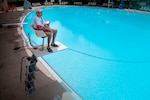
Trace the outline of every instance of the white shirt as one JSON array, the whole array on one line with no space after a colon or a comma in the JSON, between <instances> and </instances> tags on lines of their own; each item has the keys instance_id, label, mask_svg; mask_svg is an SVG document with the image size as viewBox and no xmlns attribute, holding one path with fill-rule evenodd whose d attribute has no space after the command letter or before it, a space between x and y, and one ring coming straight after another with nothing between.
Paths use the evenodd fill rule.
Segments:
<instances>
[{"instance_id":1,"label":"white shirt","mask_svg":"<svg viewBox=\"0 0 150 100\"><path fill-rule=\"evenodd\" d=\"M44 28L45 20L41 17L36 16L34 19L34 28L37 28L37 25L43 26Z\"/></svg>"}]
</instances>

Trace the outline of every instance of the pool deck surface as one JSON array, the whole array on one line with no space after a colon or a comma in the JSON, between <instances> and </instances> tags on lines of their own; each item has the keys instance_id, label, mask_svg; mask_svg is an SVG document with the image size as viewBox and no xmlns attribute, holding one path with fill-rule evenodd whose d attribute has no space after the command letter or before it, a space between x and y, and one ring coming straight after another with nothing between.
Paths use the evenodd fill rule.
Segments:
<instances>
[{"instance_id":1,"label":"pool deck surface","mask_svg":"<svg viewBox=\"0 0 150 100\"><path fill-rule=\"evenodd\" d=\"M37 63L37 66L39 70L36 73L35 88L36 89L34 94L29 96L25 94L27 94L27 92L25 90L25 84L24 86L26 66L28 62L27 59L24 59L23 61L22 84L20 81L20 77L21 61L22 57L26 56L30 56L32 55L30 51L25 46L24 39L23 41L22 34L18 32L19 26L11 26L9 27L0 27L0 74L0 100L60 100L55 98L56 97L59 95L62 99L63 100L72 100L70 96L66 95L67 94L65 89L53 78L40 62ZM27 15L27 11L20 10L20 7L17 11L1 12L0 13L0 25L4 25L14 23L20 23L22 18L26 13Z\"/></svg>"}]
</instances>

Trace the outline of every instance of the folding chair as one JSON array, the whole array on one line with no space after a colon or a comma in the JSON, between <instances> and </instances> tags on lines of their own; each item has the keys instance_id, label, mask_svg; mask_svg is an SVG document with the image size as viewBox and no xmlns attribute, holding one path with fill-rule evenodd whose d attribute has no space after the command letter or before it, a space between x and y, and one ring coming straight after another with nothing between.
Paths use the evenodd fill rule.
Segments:
<instances>
[{"instance_id":1,"label":"folding chair","mask_svg":"<svg viewBox=\"0 0 150 100\"><path fill-rule=\"evenodd\" d=\"M41 51L44 50L44 40L47 36L43 30L36 30L33 26L32 24L31 27L35 32L37 37L41 37L43 39Z\"/></svg>"}]
</instances>

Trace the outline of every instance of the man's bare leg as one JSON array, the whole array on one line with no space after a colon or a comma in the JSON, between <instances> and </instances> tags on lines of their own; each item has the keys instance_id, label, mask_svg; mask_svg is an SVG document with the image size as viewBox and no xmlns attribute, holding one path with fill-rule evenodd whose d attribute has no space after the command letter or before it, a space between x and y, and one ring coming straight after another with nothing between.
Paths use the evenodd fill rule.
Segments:
<instances>
[{"instance_id":1,"label":"man's bare leg","mask_svg":"<svg viewBox=\"0 0 150 100\"><path fill-rule=\"evenodd\" d=\"M57 32L57 30L51 29L53 33L52 44L55 44L55 40Z\"/></svg>"},{"instance_id":2,"label":"man's bare leg","mask_svg":"<svg viewBox=\"0 0 150 100\"><path fill-rule=\"evenodd\" d=\"M53 52L51 48L50 47L51 35L53 34L50 32L46 32L44 33L48 36L48 40L47 49L49 52Z\"/></svg>"}]
</instances>

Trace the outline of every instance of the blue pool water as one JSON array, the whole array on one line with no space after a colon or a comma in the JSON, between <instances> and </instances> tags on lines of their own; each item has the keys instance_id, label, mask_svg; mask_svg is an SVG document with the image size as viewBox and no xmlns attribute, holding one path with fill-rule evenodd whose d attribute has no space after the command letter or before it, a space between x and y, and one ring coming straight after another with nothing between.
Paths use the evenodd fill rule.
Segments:
<instances>
[{"instance_id":1,"label":"blue pool water","mask_svg":"<svg viewBox=\"0 0 150 100\"><path fill-rule=\"evenodd\" d=\"M58 29L58 32L56 40L66 45L68 49L54 53L43 56L43 58L64 81L84 100L149 100L150 98L150 40L150 14L146 14L137 12L129 12L121 10L116 10L91 7L62 6L43 7L43 17L47 20L51 20L51 27ZM41 45L42 39L37 37L30 27L33 22L33 19L35 15L35 11L33 11L25 18L24 22L29 22L23 26L26 33L30 33L32 44L37 45ZM45 42L46 45L46 39Z\"/></svg>"}]
</instances>

